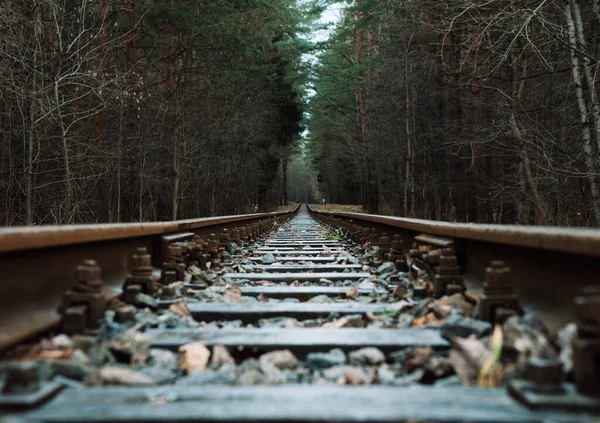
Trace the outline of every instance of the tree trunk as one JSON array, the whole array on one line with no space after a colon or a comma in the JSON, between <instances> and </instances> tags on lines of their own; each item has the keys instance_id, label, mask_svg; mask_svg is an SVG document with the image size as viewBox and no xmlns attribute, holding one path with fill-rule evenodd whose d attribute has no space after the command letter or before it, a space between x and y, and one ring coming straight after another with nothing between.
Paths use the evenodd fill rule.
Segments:
<instances>
[{"instance_id":1,"label":"tree trunk","mask_svg":"<svg viewBox=\"0 0 600 423\"><path fill-rule=\"evenodd\" d=\"M288 183L287 181L288 161L287 156L282 159L282 205L287 207L288 203L288 191L287 187Z\"/></svg>"},{"instance_id":2,"label":"tree trunk","mask_svg":"<svg viewBox=\"0 0 600 423\"><path fill-rule=\"evenodd\" d=\"M587 172L594 215L596 221L596 225L600 224L600 205L598 188L595 176L595 169L588 115L587 105L584 96L580 71L579 59L576 52L577 44L575 26L571 12L571 5L574 0L569 1L571 2L565 4L565 15L567 22L571 60L571 65L573 80L575 87L575 92L580 113L580 120L582 127L582 135L583 147Z\"/></svg>"},{"instance_id":3,"label":"tree trunk","mask_svg":"<svg viewBox=\"0 0 600 423\"><path fill-rule=\"evenodd\" d=\"M578 46L578 50L582 52L583 68L584 73L588 88L590 107L594 121L596 144L599 152L600 150L600 106L596 89L595 78L592 72L592 65L589 57L587 54L587 48L580 9L577 0L571 0L573 8L573 20L575 25L576 35Z\"/></svg>"},{"instance_id":4,"label":"tree trunk","mask_svg":"<svg viewBox=\"0 0 600 423\"><path fill-rule=\"evenodd\" d=\"M61 142L63 157L63 163L65 178L66 193L65 198L63 220L64 222L64 216L67 219L65 223L69 221L71 217L72 189L72 184L70 168L70 164L68 144L66 131L61 110L61 106L59 92L59 76L57 75L54 81L54 98L56 105L57 114L59 125L61 132Z\"/></svg>"}]
</instances>

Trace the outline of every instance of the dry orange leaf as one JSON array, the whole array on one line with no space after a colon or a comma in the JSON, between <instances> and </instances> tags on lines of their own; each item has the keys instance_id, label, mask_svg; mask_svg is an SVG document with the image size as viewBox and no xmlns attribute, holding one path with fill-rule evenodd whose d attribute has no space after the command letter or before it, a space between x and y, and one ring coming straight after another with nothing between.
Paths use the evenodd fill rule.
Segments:
<instances>
[{"instance_id":1,"label":"dry orange leaf","mask_svg":"<svg viewBox=\"0 0 600 423\"><path fill-rule=\"evenodd\" d=\"M440 325L444 322L442 321L444 320L436 319L434 313L429 313L424 316L420 318L414 319L411 326L435 325Z\"/></svg>"},{"instance_id":2,"label":"dry orange leaf","mask_svg":"<svg viewBox=\"0 0 600 423\"><path fill-rule=\"evenodd\" d=\"M32 353L27 355L27 359L41 358L54 359L69 359L71 356L73 351L72 347L67 349L51 350L43 350Z\"/></svg>"},{"instance_id":3,"label":"dry orange leaf","mask_svg":"<svg viewBox=\"0 0 600 423\"><path fill-rule=\"evenodd\" d=\"M203 371L206 369L211 353L209 349L201 342L196 342L183 345L178 349L181 354L180 366L183 371L188 374L193 371Z\"/></svg>"}]
</instances>

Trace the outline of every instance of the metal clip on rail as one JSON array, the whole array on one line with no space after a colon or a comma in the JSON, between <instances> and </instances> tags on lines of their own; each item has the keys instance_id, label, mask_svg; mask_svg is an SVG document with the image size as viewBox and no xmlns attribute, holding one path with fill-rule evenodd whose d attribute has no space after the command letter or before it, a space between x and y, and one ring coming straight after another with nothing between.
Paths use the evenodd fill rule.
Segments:
<instances>
[{"instance_id":1,"label":"metal clip on rail","mask_svg":"<svg viewBox=\"0 0 600 423\"><path fill-rule=\"evenodd\" d=\"M575 300L578 333L573 342L573 365L574 383L563 383L564 377L561 361L554 359L533 358L529 360L524 380L513 380L509 385L509 392L517 399L532 408L557 408L583 411L600 410L600 286L589 286L584 288L579 296Z\"/></svg>"},{"instance_id":2,"label":"metal clip on rail","mask_svg":"<svg viewBox=\"0 0 600 423\"><path fill-rule=\"evenodd\" d=\"M75 286L64 294L63 302L59 310L62 315L62 328L65 333L69 334L78 333L88 330L95 331L99 329L106 309L107 300L102 292L104 285L101 276L101 269L95 260L84 260L82 264L77 266L76 271L76 282Z\"/></svg>"},{"instance_id":3,"label":"metal clip on rail","mask_svg":"<svg viewBox=\"0 0 600 423\"><path fill-rule=\"evenodd\" d=\"M0 410L6 409L17 410L31 408L39 404L55 394L64 387L61 383L53 381L47 379L46 374L49 372L44 371L43 367L40 363L33 361L11 361L3 364L0 370Z\"/></svg>"}]
</instances>

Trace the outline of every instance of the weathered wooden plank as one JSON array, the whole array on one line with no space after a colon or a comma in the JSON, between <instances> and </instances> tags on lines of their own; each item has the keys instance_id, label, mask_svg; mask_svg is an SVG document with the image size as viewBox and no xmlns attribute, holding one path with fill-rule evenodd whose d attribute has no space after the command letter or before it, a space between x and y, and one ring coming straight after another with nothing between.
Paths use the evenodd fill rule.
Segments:
<instances>
[{"instance_id":1,"label":"weathered wooden plank","mask_svg":"<svg viewBox=\"0 0 600 423\"><path fill-rule=\"evenodd\" d=\"M320 250L280 250L276 252L275 251L253 250L251 254L259 255L272 254L276 256L293 256L298 254L316 256L326 253L329 255L330 251ZM342 252L343 250L332 251L333 254Z\"/></svg>"},{"instance_id":2,"label":"weathered wooden plank","mask_svg":"<svg viewBox=\"0 0 600 423\"><path fill-rule=\"evenodd\" d=\"M182 422L308 422L320 423L331 422L347 423L354 422L396 422L405 421L533 423L555 422L592 421L594 416L558 411L535 411L527 409L512 399L504 388L488 389L461 387L448 388L429 386L395 387L373 386L340 386L332 384L307 386L298 385L260 386L184 386L170 385L138 388L104 387L65 390L46 405L22 416L25 420L41 422Z\"/></svg>"},{"instance_id":3,"label":"weathered wooden plank","mask_svg":"<svg viewBox=\"0 0 600 423\"><path fill-rule=\"evenodd\" d=\"M213 302L209 303L188 303L188 308L196 321L209 321L225 319L234 320L238 319L245 323L253 323L262 318L287 317L293 317L301 320L306 319L325 318L331 313L337 313L341 315L373 313L381 313L391 310L391 304L364 304L352 302L346 303L268 303L260 302L252 305Z\"/></svg>"},{"instance_id":4,"label":"weathered wooden plank","mask_svg":"<svg viewBox=\"0 0 600 423\"><path fill-rule=\"evenodd\" d=\"M223 276L224 279L230 279L267 280L279 282L290 281L319 281L320 279L339 280L360 279L369 278L372 274L364 272L351 272L347 273L339 272L303 273L301 272L295 273L291 272L292 273L225 273Z\"/></svg>"},{"instance_id":5,"label":"weathered wooden plank","mask_svg":"<svg viewBox=\"0 0 600 423\"><path fill-rule=\"evenodd\" d=\"M320 265L242 265L245 270L261 270L277 272L291 272L314 271L321 271L325 272L338 271L343 271L347 269L356 270L360 270L364 266L357 264L329 264L325 263Z\"/></svg>"},{"instance_id":6,"label":"weathered wooden plank","mask_svg":"<svg viewBox=\"0 0 600 423\"><path fill-rule=\"evenodd\" d=\"M303 300L309 299L318 295L326 295L332 297L337 297L346 298L346 293L349 288L345 287L304 287L300 286L294 287L263 286L251 287L239 287L243 296L257 296L262 294L270 298L297 298ZM368 295L374 290L370 289L357 289L359 295ZM226 287L215 287L214 290L218 293L223 294ZM187 284L186 287L194 288L194 284ZM382 294L388 292L385 290L378 290Z\"/></svg>"},{"instance_id":7,"label":"weathered wooden plank","mask_svg":"<svg viewBox=\"0 0 600 423\"><path fill-rule=\"evenodd\" d=\"M318 246L323 245L341 245L341 243L337 241L319 240L267 240L264 245L284 245L288 244L295 245L314 245Z\"/></svg>"},{"instance_id":8,"label":"weathered wooden plank","mask_svg":"<svg viewBox=\"0 0 600 423\"><path fill-rule=\"evenodd\" d=\"M383 351L389 352L415 345L428 346L439 348L449 347L449 343L440 334L438 330L419 328L397 329L376 329L346 328L338 329L316 328L290 328L278 329L256 328L230 329L195 329L152 329L145 332L149 335L151 347L175 349L182 345L192 342L204 342L208 347L221 344L233 348L241 346L253 347L263 350L272 350L288 348L301 354L311 351L322 351L334 348L349 350L370 346L379 348Z\"/></svg>"},{"instance_id":9,"label":"weathered wooden plank","mask_svg":"<svg viewBox=\"0 0 600 423\"><path fill-rule=\"evenodd\" d=\"M334 262L340 259L335 257L301 256L295 256L285 257L281 257L276 257L277 261L285 262L289 261L296 262L304 261L311 262ZM249 260L252 261L261 261L263 257L250 257Z\"/></svg>"},{"instance_id":10,"label":"weathered wooden plank","mask_svg":"<svg viewBox=\"0 0 600 423\"><path fill-rule=\"evenodd\" d=\"M315 252L319 253L330 252L341 252L345 251L344 249L334 248L326 250L322 248L309 247L301 246L294 247L262 247L251 250L254 252L270 252L281 251L302 252Z\"/></svg>"}]
</instances>

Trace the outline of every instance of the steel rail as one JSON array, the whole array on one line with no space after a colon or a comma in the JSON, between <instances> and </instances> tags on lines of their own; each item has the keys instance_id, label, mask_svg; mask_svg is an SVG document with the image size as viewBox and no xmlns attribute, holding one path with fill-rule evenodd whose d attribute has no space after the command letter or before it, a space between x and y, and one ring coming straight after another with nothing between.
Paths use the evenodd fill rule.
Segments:
<instances>
[{"instance_id":1,"label":"steel rail","mask_svg":"<svg viewBox=\"0 0 600 423\"><path fill-rule=\"evenodd\" d=\"M553 330L564 323L573 319L574 313L573 299L583 286L600 284L600 229L529 226L512 225L455 223L359 213L323 211L309 206L309 211L314 214L352 221L357 224L377 228L380 232L397 233L403 238L405 248L415 242L414 237L424 234L450 238L456 247L458 260L463 269L468 287L477 295L485 278L485 269L492 260L503 260L511 267L517 295L526 307L534 309L542 315Z\"/></svg>"},{"instance_id":2,"label":"steel rail","mask_svg":"<svg viewBox=\"0 0 600 423\"><path fill-rule=\"evenodd\" d=\"M69 225L29 227L11 227L0 229L0 323L0 351L22 340L54 327L60 319L57 309L62 299L62 294L74 284L74 267L86 259L95 259L102 268L105 285L117 295L126 276L131 268L131 257L137 247L145 247L152 254L155 267L161 266L161 247L163 236L190 233L203 235L240 224L251 223L255 221L293 214L299 210L298 205L294 210L283 212L263 213L190 219L177 221L148 223Z\"/></svg>"}]
</instances>

